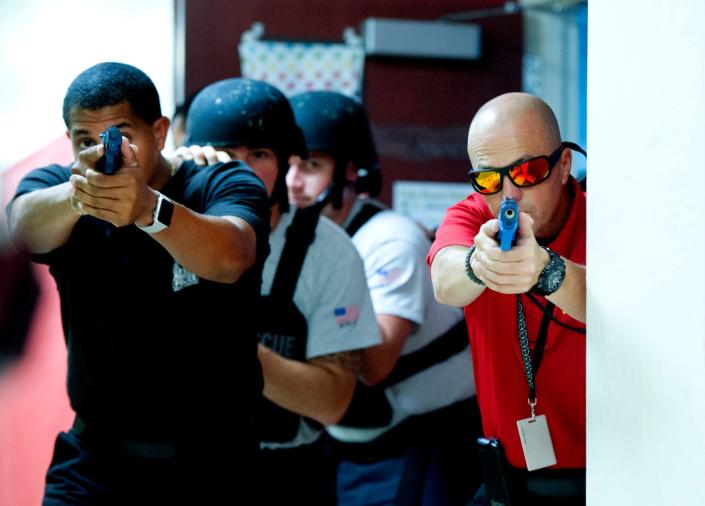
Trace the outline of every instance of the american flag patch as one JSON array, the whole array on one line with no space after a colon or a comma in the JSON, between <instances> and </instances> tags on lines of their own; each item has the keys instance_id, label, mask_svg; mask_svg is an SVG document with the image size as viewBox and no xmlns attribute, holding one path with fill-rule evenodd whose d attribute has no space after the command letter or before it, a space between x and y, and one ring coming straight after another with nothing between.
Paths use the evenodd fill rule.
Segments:
<instances>
[{"instance_id":1,"label":"american flag patch","mask_svg":"<svg viewBox=\"0 0 705 506\"><path fill-rule=\"evenodd\" d=\"M401 278L402 274L402 270L398 268L392 268L388 269L380 268L374 272L373 276L369 279L368 284L370 288L384 286L389 285L397 281Z\"/></svg>"},{"instance_id":2,"label":"american flag patch","mask_svg":"<svg viewBox=\"0 0 705 506\"><path fill-rule=\"evenodd\" d=\"M350 305L352 306L340 307L334 309L334 314L336 322L339 326L353 325L359 320L360 309L358 305Z\"/></svg>"}]
</instances>

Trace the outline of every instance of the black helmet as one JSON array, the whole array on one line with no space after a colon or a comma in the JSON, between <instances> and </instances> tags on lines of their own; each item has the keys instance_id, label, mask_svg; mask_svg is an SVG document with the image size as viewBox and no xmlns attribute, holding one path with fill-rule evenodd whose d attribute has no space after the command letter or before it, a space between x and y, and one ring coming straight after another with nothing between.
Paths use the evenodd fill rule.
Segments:
<instances>
[{"instance_id":1,"label":"black helmet","mask_svg":"<svg viewBox=\"0 0 705 506\"><path fill-rule=\"evenodd\" d=\"M356 165L357 177L355 188L357 193L368 193L373 197L378 195L381 189L381 175L378 158L367 115L361 102L336 92L326 91L311 91L298 94L289 99L298 125L303 130L307 148L312 151L322 151L330 154L335 160L334 182L341 193L346 183L345 174L348 161L352 161Z\"/></svg>"},{"instance_id":2,"label":"black helmet","mask_svg":"<svg viewBox=\"0 0 705 506\"><path fill-rule=\"evenodd\" d=\"M215 147L231 147L246 146L250 148L270 148L277 154L279 172L271 197L272 203L278 202L283 211L288 210L288 202L285 178L288 167L289 156L293 154L306 157L306 148L301 130L296 125L289 102L277 88L265 82L241 78L229 78L209 85L199 92L193 101L189 110L186 125L185 145L209 145Z\"/></svg>"}]
</instances>

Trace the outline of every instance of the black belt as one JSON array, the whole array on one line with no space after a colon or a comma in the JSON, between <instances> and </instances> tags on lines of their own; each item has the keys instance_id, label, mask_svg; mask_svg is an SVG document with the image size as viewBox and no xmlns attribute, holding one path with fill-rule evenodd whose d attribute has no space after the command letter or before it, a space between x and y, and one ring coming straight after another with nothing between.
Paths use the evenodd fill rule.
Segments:
<instances>
[{"instance_id":1,"label":"black belt","mask_svg":"<svg viewBox=\"0 0 705 506\"><path fill-rule=\"evenodd\" d=\"M104 447L110 447L117 451L121 456L142 459L155 459L157 460L175 458L177 449L175 444L166 442L150 442L122 440L108 436L104 431L96 430L92 427L88 427L82 419L76 416L72 428L73 432L80 437L85 438L88 442Z\"/></svg>"},{"instance_id":2,"label":"black belt","mask_svg":"<svg viewBox=\"0 0 705 506\"><path fill-rule=\"evenodd\" d=\"M548 469L530 472L522 469L511 468L510 472L512 476L512 484L518 489L517 491L528 497L563 498L576 498L585 497L586 489L586 480L585 469Z\"/></svg>"},{"instance_id":3,"label":"black belt","mask_svg":"<svg viewBox=\"0 0 705 506\"><path fill-rule=\"evenodd\" d=\"M412 416L384 433L372 441L356 443L343 442L332 438L332 445L335 457L341 460L347 460L360 464L368 464L389 459L403 457L411 445L436 446L445 438L452 438L457 439L457 434L472 431L480 431L480 416L476 398L472 397L428 413Z\"/></svg>"}]
</instances>

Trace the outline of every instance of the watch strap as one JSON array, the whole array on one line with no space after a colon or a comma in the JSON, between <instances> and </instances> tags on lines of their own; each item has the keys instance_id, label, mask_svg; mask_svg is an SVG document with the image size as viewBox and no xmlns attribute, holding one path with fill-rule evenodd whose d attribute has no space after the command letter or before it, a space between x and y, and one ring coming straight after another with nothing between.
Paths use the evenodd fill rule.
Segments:
<instances>
[{"instance_id":1,"label":"watch strap","mask_svg":"<svg viewBox=\"0 0 705 506\"><path fill-rule=\"evenodd\" d=\"M561 287L565 278L565 262L561 257L546 246L540 246L549 254L549 261L540 274L536 284L531 290L532 292L545 297L554 293Z\"/></svg>"},{"instance_id":2,"label":"watch strap","mask_svg":"<svg viewBox=\"0 0 705 506\"><path fill-rule=\"evenodd\" d=\"M153 234L160 232L165 229L171 224L174 208L172 201L159 192L157 192L157 202L153 212L153 219L151 225L143 226L136 224L136 226L146 233Z\"/></svg>"}]
</instances>

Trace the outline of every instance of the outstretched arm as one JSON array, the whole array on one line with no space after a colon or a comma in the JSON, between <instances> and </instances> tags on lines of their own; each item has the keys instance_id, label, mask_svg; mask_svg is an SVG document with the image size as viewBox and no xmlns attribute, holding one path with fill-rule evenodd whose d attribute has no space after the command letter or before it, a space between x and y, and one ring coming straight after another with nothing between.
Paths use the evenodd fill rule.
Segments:
<instances>
[{"instance_id":1,"label":"outstretched arm","mask_svg":"<svg viewBox=\"0 0 705 506\"><path fill-rule=\"evenodd\" d=\"M74 190L70 183L66 182L58 185L33 191L18 197L11 203L9 210L9 229L14 242L22 249L31 253L40 254L49 252L65 244L80 216L72 207L71 198Z\"/></svg>"},{"instance_id":2,"label":"outstretched arm","mask_svg":"<svg viewBox=\"0 0 705 506\"><path fill-rule=\"evenodd\" d=\"M471 303L484 291L485 287L475 283L468 278L465 267L466 258L469 248L464 246L458 246L454 245L443 248L436 254L431 265L431 277L436 300L440 303L457 307L463 307Z\"/></svg>"},{"instance_id":3,"label":"outstretched arm","mask_svg":"<svg viewBox=\"0 0 705 506\"><path fill-rule=\"evenodd\" d=\"M547 296L547 299L552 302L565 313L582 323L586 323L586 267L572 262L564 258L566 269L565 278L563 283L557 291L551 295Z\"/></svg>"},{"instance_id":4,"label":"outstretched arm","mask_svg":"<svg viewBox=\"0 0 705 506\"><path fill-rule=\"evenodd\" d=\"M209 216L197 213L175 202L170 227L152 235L184 268L205 279L218 282L235 282L243 272L254 264L256 253L256 235L252 227L243 219L235 216ZM124 165L115 175L102 174L93 168L101 154L102 146L96 146L81 152L71 180L72 191L69 197L72 202L72 207L82 214L90 215L109 222L118 227L135 224L144 226L153 223L153 212L157 202L157 192L146 184L144 172L138 163L135 153L138 148L123 139L122 150Z\"/></svg>"},{"instance_id":5,"label":"outstretched arm","mask_svg":"<svg viewBox=\"0 0 705 506\"><path fill-rule=\"evenodd\" d=\"M508 294L526 293L536 284L543 269L548 265L549 255L537 242L533 234L533 219L528 215L521 212L520 217L517 245L508 251L502 251L495 238L498 230L498 223L495 218L483 224L474 240L475 250L471 257L470 265L475 276L484 283L484 287L471 281L467 275L465 265L468 248L461 246L449 246L438 252L431 266L431 273L436 297L439 302L461 307L471 303L480 295L485 287L497 292ZM556 292L547 298L567 314L581 322L585 322L585 268L564 258L566 272L563 284Z\"/></svg>"}]
</instances>

